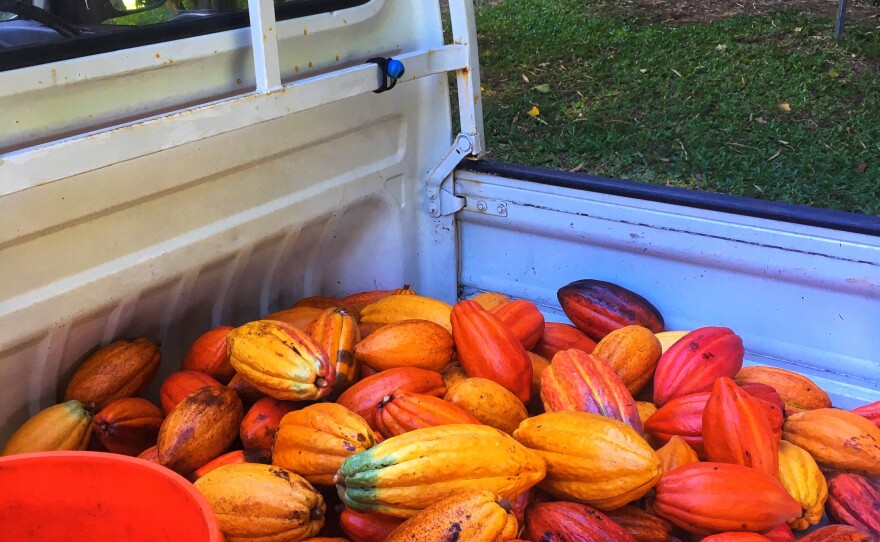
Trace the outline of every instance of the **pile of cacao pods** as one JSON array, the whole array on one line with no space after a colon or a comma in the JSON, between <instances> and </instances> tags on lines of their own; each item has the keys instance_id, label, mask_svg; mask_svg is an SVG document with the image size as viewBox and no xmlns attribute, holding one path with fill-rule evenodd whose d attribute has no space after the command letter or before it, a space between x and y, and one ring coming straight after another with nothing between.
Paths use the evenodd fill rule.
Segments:
<instances>
[{"instance_id":1,"label":"pile of cacao pods","mask_svg":"<svg viewBox=\"0 0 880 542\"><path fill-rule=\"evenodd\" d=\"M194 343L179 368L160 385L161 408L140 396L155 378L161 361L159 345L146 338L113 342L82 362L65 389L63 401L28 420L6 443L1 455L48 450L99 450L140 457L186 476L208 499L227 542L326 540L360 542L529 540L533 542L788 541L880 541L880 401L851 411L833 408L828 395L811 380L794 372L768 367L743 367L744 343L730 328L709 326L689 331L664 331L663 317L647 299L616 284L582 279L559 289L558 299L571 324L547 322L536 304L489 291L451 306L408 289L361 292L342 298L310 297L285 310L235 328L226 326L207 331ZM832 524L816 529L824 515Z\"/></svg>"}]
</instances>

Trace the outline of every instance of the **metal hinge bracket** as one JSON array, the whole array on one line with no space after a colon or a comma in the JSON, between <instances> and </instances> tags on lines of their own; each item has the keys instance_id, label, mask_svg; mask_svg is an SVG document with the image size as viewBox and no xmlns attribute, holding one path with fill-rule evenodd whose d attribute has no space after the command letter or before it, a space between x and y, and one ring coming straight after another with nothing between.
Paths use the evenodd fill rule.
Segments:
<instances>
[{"instance_id":1,"label":"metal hinge bracket","mask_svg":"<svg viewBox=\"0 0 880 542\"><path fill-rule=\"evenodd\" d=\"M440 161L429 173L426 179L426 210L432 217L438 217L455 213L465 207L466 202L464 197L456 196L454 192L453 171L463 159L471 153L474 148L474 142L471 136L460 133L456 137L451 147Z\"/></svg>"}]
</instances>

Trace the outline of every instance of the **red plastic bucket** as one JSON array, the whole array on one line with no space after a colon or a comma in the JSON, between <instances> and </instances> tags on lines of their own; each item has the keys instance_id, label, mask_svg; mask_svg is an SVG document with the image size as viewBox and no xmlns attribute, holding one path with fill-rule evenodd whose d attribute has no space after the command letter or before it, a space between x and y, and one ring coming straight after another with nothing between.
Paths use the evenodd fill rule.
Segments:
<instances>
[{"instance_id":1,"label":"red plastic bucket","mask_svg":"<svg viewBox=\"0 0 880 542\"><path fill-rule=\"evenodd\" d=\"M0 540L38 542L82 541L97 542L219 542L223 540L212 511L206 500L186 479L163 467L143 460L115 454L92 452L44 452L0 457Z\"/></svg>"}]
</instances>

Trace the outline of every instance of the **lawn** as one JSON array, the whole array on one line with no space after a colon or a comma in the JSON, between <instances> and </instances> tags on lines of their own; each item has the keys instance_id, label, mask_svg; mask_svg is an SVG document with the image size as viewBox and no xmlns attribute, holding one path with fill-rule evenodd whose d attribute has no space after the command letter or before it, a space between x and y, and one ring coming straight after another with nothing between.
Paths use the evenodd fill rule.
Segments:
<instances>
[{"instance_id":1,"label":"lawn","mask_svg":"<svg viewBox=\"0 0 880 542\"><path fill-rule=\"evenodd\" d=\"M763 13L700 14L686 9L672 15L643 0L605 2L598 0L484 0L477 10L488 158L616 177L876 215L880 215L880 21L871 2L861 4L860 20L849 22L843 42L832 39L833 18L801 7ZM705 0L700 5L721 4Z\"/></svg>"}]
</instances>

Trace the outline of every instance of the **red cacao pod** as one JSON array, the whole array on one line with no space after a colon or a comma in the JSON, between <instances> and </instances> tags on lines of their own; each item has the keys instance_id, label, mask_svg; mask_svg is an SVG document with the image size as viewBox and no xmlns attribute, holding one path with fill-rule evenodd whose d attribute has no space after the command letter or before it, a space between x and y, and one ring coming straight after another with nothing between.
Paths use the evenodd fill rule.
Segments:
<instances>
[{"instance_id":1,"label":"red cacao pod","mask_svg":"<svg viewBox=\"0 0 880 542\"><path fill-rule=\"evenodd\" d=\"M852 409L853 412L860 415L873 422L876 426L880 427L880 401L878 401L873 403L865 405Z\"/></svg>"},{"instance_id":2,"label":"red cacao pod","mask_svg":"<svg viewBox=\"0 0 880 542\"><path fill-rule=\"evenodd\" d=\"M505 303L496 309L492 311L514 334L526 350L532 350L544 333L545 320L543 315L535 304L526 300L516 300Z\"/></svg>"},{"instance_id":3,"label":"red cacao pod","mask_svg":"<svg viewBox=\"0 0 880 542\"><path fill-rule=\"evenodd\" d=\"M840 474L831 478L828 482L828 500L826 504L828 515L839 523L844 524L860 529L870 531L876 535L880 535L880 486L863 476L856 474Z\"/></svg>"},{"instance_id":4,"label":"red cacao pod","mask_svg":"<svg viewBox=\"0 0 880 542\"><path fill-rule=\"evenodd\" d=\"M443 397L447 391L442 375L438 372L411 367L404 367L386 370L364 378L347 389L336 402L364 418L368 423L372 423L372 411L384 397L398 391L405 391ZM374 430L378 429L371 425Z\"/></svg>"},{"instance_id":5,"label":"red cacao pod","mask_svg":"<svg viewBox=\"0 0 880 542\"><path fill-rule=\"evenodd\" d=\"M597 343L573 325L564 323L552 322L546 322L544 326L544 331L541 337L532 350L536 354L548 360L552 359L554 355L560 351L572 349L578 349L587 352L593 352Z\"/></svg>"},{"instance_id":6,"label":"red cacao pod","mask_svg":"<svg viewBox=\"0 0 880 542\"><path fill-rule=\"evenodd\" d=\"M635 400L611 365L601 357L578 350L566 350L555 355L549 367L544 370L541 381L541 396L546 412L566 411L571 410L602 415L628 424L641 434L642 427Z\"/></svg>"},{"instance_id":7,"label":"red cacao pod","mask_svg":"<svg viewBox=\"0 0 880 542\"><path fill-rule=\"evenodd\" d=\"M460 364L469 376L486 378L492 380L508 389L524 403L529 401L531 389L532 369L531 360L522 345L513 333L498 317L482 308L476 301L464 300L454 306L451 313L452 332Z\"/></svg>"},{"instance_id":8,"label":"red cacao pod","mask_svg":"<svg viewBox=\"0 0 880 542\"><path fill-rule=\"evenodd\" d=\"M821 528L811 533L800 539L800 542L878 542L878 538L869 532L846 525L831 525Z\"/></svg>"},{"instance_id":9,"label":"red cacao pod","mask_svg":"<svg viewBox=\"0 0 880 542\"><path fill-rule=\"evenodd\" d=\"M766 536L752 532L726 532L709 536L703 539L703 542L769 542L769 540Z\"/></svg>"},{"instance_id":10,"label":"red cacao pod","mask_svg":"<svg viewBox=\"0 0 880 542\"><path fill-rule=\"evenodd\" d=\"M204 373L223 384L228 384L235 374L235 370L230 363L227 352L226 335L234 328L230 326L220 326L203 334L193 343L181 364L181 371L196 371Z\"/></svg>"},{"instance_id":11,"label":"red cacao pod","mask_svg":"<svg viewBox=\"0 0 880 542\"><path fill-rule=\"evenodd\" d=\"M146 399L138 398L124 398L113 401L96 414L92 421L92 431L104 447L110 452L132 456L137 456L156 443L158 435L164 416L162 410Z\"/></svg>"},{"instance_id":12,"label":"red cacao pod","mask_svg":"<svg viewBox=\"0 0 880 542\"><path fill-rule=\"evenodd\" d=\"M155 445L148 448L136 457L139 458L152 463L159 464L158 453L158 447L159 446Z\"/></svg>"},{"instance_id":13,"label":"red cacao pod","mask_svg":"<svg viewBox=\"0 0 880 542\"><path fill-rule=\"evenodd\" d=\"M770 424L759 401L741 389L729 378L723 377L716 380L703 414L703 440L708 460L713 462L732 463L754 468L774 477L778 476L778 448Z\"/></svg>"},{"instance_id":14,"label":"red cacao pod","mask_svg":"<svg viewBox=\"0 0 880 542\"><path fill-rule=\"evenodd\" d=\"M208 386L219 387L224 387L221 383L207 374L197 371L187 370L173 373L167 377L160 387L160 399L164 411L166 415L184 398L197 389Z\"/></svg>"},{"instance_id":15,"label":"red cacao pod","mask_svg":"<svg viewBox=\"0 0 880 542\"><path fill-rule=\"evenodd\" d=\"M300 407L294 402L278 400L271 397L264 397L255 402L242 419L239 433L243 447L258 456L270 458L276 432L284 415Z\"/></svg>"},{"instance_id":16,"label":"red cacao pod","mask_svg":"<svg viewBox=\"0 0 880 542\"><path fill-rule=\"evenodd\" d=\"M260 399L268 396L256 388L246 380L239 374L236 374L229 382L228 387L236 392L242 400L244 406L248 408L254 404Z\"/></svg>"},{"instance_id":17,"label":"red cacao pod","mask_svg":"<svg viewBox=\"0 0 880 542\"><path fill-rule=\"evenodd\" d=\"M339 522L343 530L352 542L382 542L389 536L391 532L404 522L403 518L392 517L374 513L356 512L346 507L340 515Z\"/></svg>"},{"instance_id":18,"label":"red cacao pod","mask_svg":"<svg viewBox=\"0 0 880 542\"><path fill-rule=\"evenodd\" d=\"M265 455L259 454L255 454L246 450L235 450L221 455L202 466L189 475L188 479L193 482L204 476L213 470L226 465L244 463L267 463Z\"/></svg>"},{"instance_id":19,"label":"red cacao pod","mask_svg":"<svg viewBox=\"0 0 880 542\"><path fill-rule=\"evenodd\" d=\"M586 505L572 502L548 502L531 506L526 511L526 525L530 540L545 542L636 542L634 537L622 527L616 524L604 514Z\"/></svg>"},{"instance_id":20,"label":"red cacao pod","mask_svg":"<svg viewBox=\"0 0 880 542\"><path fill-rule=\"evenodd\" d=\"M654 389L653 402L659 407L677 397L710 390L717 378L724 376L733 378L741 368L744 354L742 339L727 327L703 327L690 332L668 349L660 358L654 376Z\"/></svg>"},{"instance_id":21,"label":"red cacao pod","mask_svg":"<svg viewBox=\"0 0 880 542\"><path fill-rule=\"evenodd\" d=\"M766 531L801 514L801 506L789 494L779 480L758 470L733 464L704 462L687 464L664 474L656 487L656 494L651 506L655 513L687 531L700 534L709 534L734 530L755 531Z\"/></svg>"},{"instance_id":22,"label":"red cacao pod","mask_svg":"<svg viewBox=\"0 0 880 542\"><path fill-rule=\"evenodd\" d=\"M627 505L623 507L606 513L609 518L632 534L637 542L669 542L671 525L666 521L649 512L631 505Z\"/></svg>"},{"instance_id":23,"label":"red cacao pod","mask_svg":"<svg viewBox=\"0 0 880 542\"><path fill-rule=\"evenodd\" d=\"M628 325L640 325L649 329L655 334L664 330L663 316L653 305L640 295L616 284L597 280L586 279L573 282L559 289L557 295L560 305L572 323L593 340L598 341L612 331Z\"/></svg>"},{"instance_id":24,"label":"red cacao pod","mask_svg":"<svg viewBox=\"0 0 880 542\"><path fill-rule=\"evenodd\" d=\"M764 533L764 535L772 542L795 542L795 538L791 528L787 523L784 523Z\"/></svg>"},{"instance_id":25,"label":"red cacao pod","mask_svg":"<svg viewBox=\"0 0 880 542\"><path fill-rule=\"evenodd\" d=\"M440 398L429 395L399 391L383 398L372 412L373 424L386 439L417 429L441 425L456 424L483 424L477 418L457 405Z\"/></svg>"}]
</instances>

